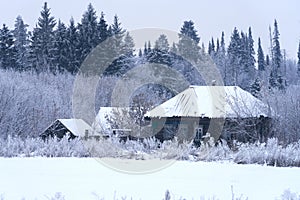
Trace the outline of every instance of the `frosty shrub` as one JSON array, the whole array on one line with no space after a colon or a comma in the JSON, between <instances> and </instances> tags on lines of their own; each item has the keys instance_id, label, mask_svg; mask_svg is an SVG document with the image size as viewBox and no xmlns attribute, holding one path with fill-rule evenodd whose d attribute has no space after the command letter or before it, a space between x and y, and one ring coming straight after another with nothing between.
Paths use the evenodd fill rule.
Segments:
<instances>
[{"instance_id":1,"label":"frosty shrub","mask_svg":"<svg viewBox=\"0 0 300 200\"><path fill-rule=\"evenodd\" d=\"M179 143L176 138L174 140L164 141L161 145L155 152L155 154L158 158L162 159L166 159L185 160L191 160L194 153L193 153L195 149L192 144L193 143L187 142Z\"/></svg>"},{"instance_id":2,"label":"frosty shrub","mask_svg":"<svg viewBox=\"0 0 300 200\"><path fill-rule=\"evenodd\" d=\"M279 199L284 200L300 200L300 195L296 193L289 190L285 190L281 196L281 198Z\"/></svg>"},{"instance_id":3,"label":"frosty shrub","mask_svg":"<svg viewBox=\"0 0 300 200\"><path fill-rule=\"evenodd\" d=\"M39 138L31 138L23 139L19 137L13 137L9 136L5 139L0 139L0 157L33 157L37 156L54 157L85 157L89 155L87 151L79 139L70 140L70 141L66 138L59 140L55 138L49 140L45 142Z\"/></svg>"},{"instance_id":4,"label":"frosty shrub","mask_svg":"<svg viewBox=\"0 0 300 200\"><path fill-rule=\"evenodd\" d=\"M278 138L280 142L286 145L290 143L298 141L300 138L300 96L299 89L300 91L300 86L295 85L291 85L284 91L274 91L273 93L263 95L265 96L263 100L273 109L272 122L273 120L272 126L271 133L272 131L272 136Z\"/></svg>"},{"instance_id":5,"label":"frosty shrub","mask_svg":"<svg viewBox=\"0 0 300 200\"><path fill-rule=\"evenodd\" d=\"M5 138L9 135L25 138L28 137L37 137L52 123L57 119L68 118L73 118L72 111L72 99L75 76L69 73L58 73L55 75L52 73L42 72L38 74L34 72L20 72L0 69L0 134L0 138ZM110 93L115 81L115 77L104 77L99 81L95 97L95 110L99 110L99 106L108 106L110 99ZM86 85L82 85L82 89L85 90L92 87Z\"/></svg>"},{"instance_id":6,"label":"frosty shrub","mask_svg":"<svg viewBox=\"0 0 300 200\"><path fill-rule=\"evenodd\" d=\"M70 118L71 114L71 98L74 76L67 74L58 74L56 75L44 73L37 74L32 72L20 72L5 70L0 70L0 119L0 137L5 138L9 135L24 137L36 137L57 118Z\"/></svg>"},{"instance_id":7,"label":"frosty shrub","mask_svg":"<svg viewBox=\"0 0 300 200\"><path fill-rule=\"evenodd\" d=\"M290 144L285 147L280 145L277 138L271 138L265 143L245 144L241 144L237 152L233 154L234 158L233 159L235 163L250 164L254 163L261 164L265 164L273 166L295 166L300 167L300 141Z\"/></svg>"},{"instance_id":8,"label":"frosty shrub","mask_svg":"<svg viewBox=\"0 0 300 200\"><path fill-rule=\"evenodd\" d=\"M198 162L199 161L212 161L225 160L229 160L232 158L233 152L229 147L225 141L221 141L223 142L217 144L216 146L214 143L214 141L211 141L207 143L202 143L196 152Z\"/></svg>"},{"instance_id":9,"label":"frosty shrub","mask_svg":"<svg viewBox=\"0 0 300 200\"><path fill-rule=\"evenodd\" d=\"M231 150L225 142L217 144L203 143L200 147L196 147L190 142L179 143L176 139L168 141L160 142L153 138L134 141L135 140L122 141L118 138L113 138L96 140L92 139L86 140L82 140L78 138L71 140L64 138L60 139L54 138L49 138L46 142L39 138L24 138L9 136L6 139L0 138L0 157L34 157L38 156L49 157L95 157L102 158L107 157L118 158L137 159L141 160L148 159L158 159L200 161L232 161L241 164L264 164L272 166L279 166L283 167L290 166L295 166L300 167L300 141L292 143L286 146L282 146L277 138L271 138L265 143L238 143L236 151Z\"/></svg>"},{"instance_id":10,"label":"frosty shrub","mask_svg":"<svg viewBox=\"0 0 300 200\"><path fill-rule=\"evenodd\" d=\"M58 192L56 193L55 194L53 197L49 198L49 200L65 200L65 197L61 194L63 193Z\"/></svg>"}]
</instances>

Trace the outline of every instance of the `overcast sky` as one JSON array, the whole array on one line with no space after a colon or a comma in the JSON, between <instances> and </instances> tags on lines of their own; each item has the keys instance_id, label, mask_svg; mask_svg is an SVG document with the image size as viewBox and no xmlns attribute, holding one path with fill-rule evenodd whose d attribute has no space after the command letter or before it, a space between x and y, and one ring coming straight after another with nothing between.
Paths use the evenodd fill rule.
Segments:
<instances>
[{"instance_id":1,"label":"overcast sky","mask_svg":"<svg viewBox=\"0 0 300 200\"><path fill-rule=\"evenodd\" d=\"M60 19L67 24L72 15L77 23L79 22L89 3L92 3L98 14L102 11L106 14L106 19L111 23L114 15L117 14L124 28L130 30L153 27L172 30L179 32L184 20L193 20L200 36L206 47L209 40L213 37L220 37L222 31L225 31L226 39L226 46L229 42L229 38L234 27L246 31L251 25L255 42L257 44L257 38L261 37L265 54L268 53L269 43L269 36L268 27L273 24L275 18L277 19L279 27L281 47L285 49L289 58L296 58L297 51L300 38L300 0L253 0L249 1L235 0L186 0L182 1L168 0L104 0L64 0L60 1L56 0L47 0L52 13L56 19ZM30 25L29 30L33 28L39 16L44 1L40 0L1 0L0 13L0 24L6 23L12 29L16 16L21 15L26 23Z\"/></svg>"}]
</instances>

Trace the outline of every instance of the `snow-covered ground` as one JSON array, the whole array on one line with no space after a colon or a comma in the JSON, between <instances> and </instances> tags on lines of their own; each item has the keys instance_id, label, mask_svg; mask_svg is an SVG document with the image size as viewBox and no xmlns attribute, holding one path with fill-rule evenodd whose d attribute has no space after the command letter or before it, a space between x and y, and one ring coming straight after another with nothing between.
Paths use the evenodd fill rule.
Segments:
<instances>
[{"instance_id":1,"label":"snow-covered ground","mask_svg":"<svg viewBox=\"0 0 300 200\"><path fill-rule=\"evenodd\" d=\"M49 199L59 192L68 200L84 199L84 200L104 198L111 199L124 197L136 199L162 199L166 191L169 189L172 199L178 199L182 197L189 199L200 199L200 197L227 199L232 199L231 186L236 197L242 196L257 200L260 199L275 199L280 197L284 190L289 189L294 192L300 192L300 168L280 168L256 165L240 165L229 163L216 163L177 161L164 169L152 173L136 174L121 173L111 169L92 158L0 158L0 197L11 200L24 198L29 199ZM150 165L154 162L161 164L166 161L144 161L113 159L105 159L106 164L111 162L118 163L122 166L131 168L140 165Z\"/></svg>"}]
</instances>

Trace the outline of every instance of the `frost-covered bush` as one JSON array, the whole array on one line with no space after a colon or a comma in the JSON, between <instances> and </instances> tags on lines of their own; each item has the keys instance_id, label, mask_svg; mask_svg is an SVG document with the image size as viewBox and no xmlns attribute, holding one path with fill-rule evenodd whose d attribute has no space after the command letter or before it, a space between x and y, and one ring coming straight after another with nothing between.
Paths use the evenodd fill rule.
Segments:
<instances>
[{"instance_id":1,"label":"frost-covered bush","mask_svg":"<svg viewBox=\"0 0 300 200\"><path fill-rule=\"evenodd\" d=\"M284 147L280 145L277 138L271 138L265 143L245 144L241 144L237 152L233 154L234 156L234 162L239 163L249 164L254 163L261 164L265 164L273 166L300 166L300 141L293 143L289 144L288 146Z\"/></svg>"},{"instance_id":2,"label":"frost-covered bush","mask_svg":"<svg viewBox=\"0 0 300 200\"><path fill-rule=\"evenodd\" d=\"M155 152L155 156L161 159L166 159L185 160L193 160L196 148L195 148L191 142L187 142L179 143L176 138L174 140L164 141L160 146Z\"/></svg>"},{"instance_id":3,"label":"frost-covered bush","mask_svg":"<svg viewBox=\"0 0 300 200\"><path fill-rule=\"evenodd\" d=\"M179 143L176 139L172 141L165 141L162 143L153 138L135 141L134 140L122 141L118 138L114 138L95 140L94 139L84 140L79 139L69 140L65 138L59 140L55 138L49 138L46 142L39 138L24 138L8 136L5 140L0 138L0 157L33 157L37 156L52 157L97 157L101 158L105 157L135 159L168 159L179 160L202 161L231 161L242 164L264 164L274 166L296 166L300 167L300 141L284 146L280 144L278 139L274 138L270 139L265 143L238 143L236 151L231 150L225 142L217 144L202 143L200 147L196 147L190 142Z\"/></svg>"},{"instance_id":4,"label":"frost-covered bush","mask_svg":"<svg viewBox=\"0 0 300 200\"><path fill-rule=\"evenodd\" d=\"M289 190L285 190L281 196L281 198L279 199L284 200L300 200L300 195L296 193Z\"/></svg>"},{"instance_id":5,"label":"frost-covered bush","mask_svg":"<svg viewBox=\"0 0 300 200\"><path fill-rule=\"evenodd\" d=\"M233 152L229 147L225 141L222 141L222 142L215 145L213 141L212 141L208 143L202 143L200 147L197 150L197 160L206 161L211 161L226 160L230 160L232 157Z\"/></svg>"},{"instance_id":6,"label":"frost-covered bush","mask_svg":"<svg viewBox=\"0 0 300 200\"><path fill-rule=\"evenodd\" d=\"M74 76L67 74L60 74L56 75L43 73L37 74L30 72L20 72L5 70L0 70L0 137L5 138L9 135L24 137L36 137L57 118L69 118L71 115L71 101L72 87Z\"/></svg>"},{"instance_id":7,"label":"frost-covered bush","mask_svg":"<svg viewBox=\"0 0 300 200\"><path fill-rule=\"evenodd\" d=\"M59 73L55 75L51 73L44 72L37 74L34 72L20 72L0 69L0 138L5 138L9 135L26 138L27 137L38 137L54 120L64 118L72 118L73 116L72 105L74 81L76 77L74 75L67 73ZM95 97L95 110L98 111L100 106L107 106L110 102L110 93L114 85L115 77L104 77L98 81ZM78 86L80 91L85 91L94 87L86 83ZM79 95L86 95L83 93L79 93Z\"/></svg>"},{"instance_id":8,"label":"frost-covered bush","mask_svg":"<svg viewBox=\"0 0 300 200\"><path fill-rule=\"evenodd\" d=\"M89 155L89 154L79 139L69 140L65 138L59 140L55 138L44 141L39 138L29 138L23 139L19 137L13 137L9 136L5 139L0 139L0 157L33 157L37 156L54 157L85 157Z\"/></svg>"},{"instance_id":9,"label":"frost-covered bush","mask_svg":"<svg viewBox=\"0 0 300 200\"><path fill-rule=\"evenodd\" d=\"M287 144L298 141L300 138L300 92L299 94L300 86L298 85L291 85L284 91L275 91L272 93L268 93L264 94L264 100L272 109L272 129L271 127L272 137L279 138L280 142L286 145Z\"/></svg>"}]
</instances>

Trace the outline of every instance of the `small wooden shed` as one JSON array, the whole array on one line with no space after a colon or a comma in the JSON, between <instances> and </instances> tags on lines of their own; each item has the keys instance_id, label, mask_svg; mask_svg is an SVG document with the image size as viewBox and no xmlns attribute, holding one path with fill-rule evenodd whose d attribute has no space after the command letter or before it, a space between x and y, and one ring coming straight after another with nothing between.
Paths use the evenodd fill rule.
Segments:
<instances>
[{"instance_id":1,"label":"small wooden shed","mask_svg":"<svg viewBox=\"0 0 300 200\"><path fill-rule=\"evenodd\" d=\"M73 139L77 137L87 138L87 137L91 136L92 132L92 129L84 120L80 119L57 119L47 128L45 130L40 136L43 140L49 137L55 137L59 138L68 137L69 139Z\"/></svg>"}]
</instances>

